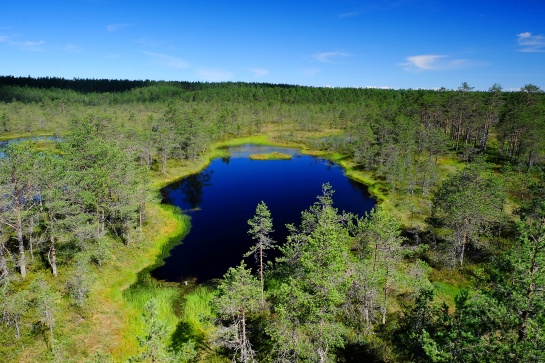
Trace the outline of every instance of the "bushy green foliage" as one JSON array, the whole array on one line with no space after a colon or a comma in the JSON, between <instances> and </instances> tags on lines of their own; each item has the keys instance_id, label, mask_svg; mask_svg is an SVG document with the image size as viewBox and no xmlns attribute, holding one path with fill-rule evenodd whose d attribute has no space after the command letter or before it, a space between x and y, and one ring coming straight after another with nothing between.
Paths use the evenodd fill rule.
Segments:
<instances>
[{"instance_id":1,"label":"bushy green foliage","mask_svg":"<svg viewBox=\"0 0 545 363\"><path fill-rule=\"evenodd\" d=\"M73 343L63 337L62 315L68 305L81 313L81 319L88 319L86 308L101 266L111 264L127 245L137 245L144 237L146 203L159 200L149 192L150 175L161 176L159 185L181 176L180 171L191 170L213 144L260 133L268 135L268 142L297 143L334 155L357 174L364 169L385 201L394 200L389 209L378 208L362 220L335 210L331 204L331 191L326 187L316 204L302 213L302 224L290 226L290 235L283 247L283 255L261 280L261 302L255 314L247 316L248 338L242 346L253 347L257 360L326 361L348 359L347 349L361 349L365 356L393 360L393 351L400 360L433 361L540 361L543 349L542 242L539 226L543 212L543 178L539 172L545 156L545 96L537 86L527 85L519 92L503 92L499 85L493 85L488 92L474 92L465 81L458 90L411 90L335 89L266 84L135 81L0 77L0 139L54 134L60 139L11 144L0 151L0 298L3 352L7 361L18 361L22 346L39 346L31 325L41 326L40 335L47 345L43 360L69 360ZM141 354L155 346L170 357L176 352L199 350L201 359L221 359L222 350L209 354L212 291L208 290L194 302L188 295L184 318L193 330L179 322L175 332L185 336L168 349L176 322L170 313L167 332L161 322L165 316L145 316L154 328L141 334ZM429 269L416 255L440 266L444 245L454 254L447 259L469 267L455 271L457 276L480 270L450 306L443 306L434 300L426 277ZM123 295L139 311L153 295L162 309L179 296L148 284L135 285ZM391 215L392 208L406 208L409 218L422 220L411 241L399 221ZM508 195L507 210L514 210L524 222L517 240L514 229L500 212ZM446 280L436 281L437 294L456 294ZM245 269L237 272L241 280L253 286L257 280ZM436 223L433 230L424 222L433 208ZM222 296L229 296L226 286L236 283L232 276L223 282ZM98 352L95 361L113 358ZM241 360L251 360L251 354L236 355ZM507 180L505 194L500 179ZM495 164L481 164L481 157ZM231 292L232 302L241 297Z\"/></svg>"},{"instance_id":2,"label":"bushy green foliage","mask_svg":"<svg viewBox=\"0 0 545 363\"><path fill-rule=\"evenodd\" d=\"M486 248L488 243L483 237L490 234L493 227L501 223L505 216L504 211L505 195L499 178L487 171L482 163L474 162L462 171L457 173L443 183L434 196L432 214L439 224L448 229L446 238L452 257L451 262L454 266L454 261L458 260L459 267L463 265L466 250L470 244L476 248Z\"/></svg>"},{"instance_id":3,"label":"bushy green foliage","mask_svg":"<svg viewBox=\"0 0 545 363\"><path fill-rule=\"evenodd\" d=\"M169 333L166 324L158 316L158 306L156 300L152 299L145 304L143 317L145 329L144 335L137 337L141 350L139 354L129 359L129 362L188 362L196 356L195 343L191 341L184 344L176 350L168 348L169 344Z\"/></svg>"}]
</instances>

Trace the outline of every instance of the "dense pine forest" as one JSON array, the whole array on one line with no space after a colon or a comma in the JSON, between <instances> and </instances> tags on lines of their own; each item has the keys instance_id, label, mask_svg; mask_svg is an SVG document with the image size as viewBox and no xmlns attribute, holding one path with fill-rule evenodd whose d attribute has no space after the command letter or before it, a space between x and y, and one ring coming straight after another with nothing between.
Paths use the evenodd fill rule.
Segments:
<instances>
[{"instance_id":1,"label":"dense pine forest","mask_svg":"<svg viewBox=\"0 0 545 363\"><path fill-rule=\"evenodd\" d=\"M281 84L176 82L15 77L1 76L0 89L0 362L545 362L545 93L531 83L512 93L495 84L487 91L476 91L464 81L457 90L408 90L307 87ZM178 209L160 204L160 187L203 169L212 158L223 155L225 146L249 143L294 146L341 164L350 178L366 184L379 205L366 216L357 216L334 208L335 191L328 184L292 226L285 241L274 241L275 217L264 202L256 206L255 216L248 221L248 233L256 243L245 256L256 256L256 265L235 265L219 280L193 285L155 281L149 273L190 228L190 219ZM266 251L277 248L279 257L268 260Z\"/></svg>"}]
</instances>

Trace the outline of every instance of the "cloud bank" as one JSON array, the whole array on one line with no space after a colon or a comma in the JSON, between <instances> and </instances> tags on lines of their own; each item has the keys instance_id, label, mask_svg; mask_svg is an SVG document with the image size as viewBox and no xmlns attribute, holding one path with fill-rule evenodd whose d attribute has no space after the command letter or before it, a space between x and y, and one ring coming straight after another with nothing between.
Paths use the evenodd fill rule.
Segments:
<instances>
[{"instance_id":1,"label":"cloud bank","mask_svg":"<svg viewBox=\"0 0 545 363\"><path fill-rule=\"evenodd\" d=\"M46 43L42 40L36 41L30 41L18 40L18 36L12 35L0 35L0 43L6 44L10 46L16 47L22 50L29 51L41 51Z\"/></svg>"},{"instance_id":2,"label":"cloud bank","mask_svg":"<svg viewBox=\"0 0 545 363\"><path fill-rule=\"evenodd\" d=\"M350 56L350 54L345 52L339 51L334 51L332 52L327 52L317 53L313 55L312 56L312 57L321 62L327 63L332 62L341 58L345 58Z\"/></svg>"},{"instance_id":3,"label":"cloud bank","mask_svg":"<svg viewBox=\"0 0 545 363\"><path fill-rule=\"evenodd\" d=\"M405 62L400 64L406 68L406 70L411 71L434 71L449 70L463 68L469 66L469 62L465 59L455 59L448 55L438 55L430 54L428 55L418 55L407 57Z\"/></svg>"},{"instance_id":4,"label":"cloud bank","mask_svg":"<svg viewBox=\"0 0 545 363\"><path fill-rule=\"evenodd\" d=\"M517 35L518 39L518 43L521 48L520 51L523 52L545 52L545 37L541 35L534 35L529 32L525 32Z\"/></svg>"}]
</instances>

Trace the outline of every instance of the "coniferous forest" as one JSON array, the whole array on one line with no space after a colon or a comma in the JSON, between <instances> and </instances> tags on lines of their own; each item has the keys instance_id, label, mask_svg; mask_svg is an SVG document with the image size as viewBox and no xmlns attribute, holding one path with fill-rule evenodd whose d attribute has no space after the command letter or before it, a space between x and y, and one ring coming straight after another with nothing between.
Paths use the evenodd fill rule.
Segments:
<instances>
[{"instance_id":1,"label":"coniferous forest","mask_svg":"<svg viewBox=\"0 0 545 363\"><path fill-rule=\"evenodd\" d=\"M15 77L2 76L0 84L0 362L545 362L545 93L532 83L509 93L496 83L486 91L476 91L464 81L458 89L410 90L304 87L285 84L173 82ZM272 239L276 218L265 203L256 204L255 216L248 221L248 233L255 243L245 256L254 256L256 263L232 266L222 279L196 284L156 281L149 274L190 229L190 218L174 207L161 204L160 187L203 169L212 158L223 156L222 146L256 143L297 147L341 165L348 177L367 185L378 206L362 217L334 208L335 191L326 183L313 204L301 212L300 221L288 226L289 235L283 242ZM279 257L266 257L274 249Z\"/></svg>"}]
</instances>

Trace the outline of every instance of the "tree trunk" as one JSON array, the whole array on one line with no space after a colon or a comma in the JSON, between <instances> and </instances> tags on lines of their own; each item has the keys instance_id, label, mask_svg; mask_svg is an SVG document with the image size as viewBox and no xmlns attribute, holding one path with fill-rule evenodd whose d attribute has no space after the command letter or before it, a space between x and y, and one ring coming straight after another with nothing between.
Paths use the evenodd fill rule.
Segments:
<instances>
[{"instance_id":1,"label":"tree trunk","mask_svg":"<svg viewBox=\"0 0 545 363\"><path fill-rule=\"evenodd\" d=\"M162 166L161 170L163 174L166 174L166 170L167 158L166 152L164 152L161 154Z\"/></svg>"},{"instance_id":2,"label":"tree trunk","mask_svg":"<svg viewBox=\"0 0 545 363\"><path fill-rule=\"evenodd\" d=\"M29 238L28 240L29 250L31 258L31 261L34 261L34 252L33 233L35 229L34 222L35 224L35 219L31 217L30 222L28 234Z\"/></svg>"},{"instance_id":3,"label":"tree trunk","mask_svg":"<svg viewBox=\"0 0 545 363\"><path fill-rule=\"evenodd\" d=\"M26 270L26 265L25 254L24 243L23 232L22 219L20 213L18 213L17 220L17 232L16 230L17 235L19 254L19 264L21 276L22 278L26 278L27 273Z\"/></svg>"},{"instance_id":4,"label":"tree trunk","mask_svg":"<svg viewBox=\"0 0 545 363\"><path fill-rule=\"evenodd\" d=\"M528 166L529 170L534 164L535 160L535 154L533 150L530 150L529 155L528 162Z\"/></svg>"},{"instance_id":5,"label":"tree trunk","mask_svg":"<svg viewBox=\"0 0 545 363\"><path fill-rule=\"evenodd\" d=\"M459 259L460 265L461 268L463 265L464 259L465 249L467 242L467 231L465 227L463 230L463 234L461 242L461 247ZM466 219L465 222L467 226L468 221Z\"/></svg>"},{"instance_id":6,"label":"tree trunk","mask_svg":"<svg viewBox=\"0 0 545 363\"><path fill-rule=\"evenodd\" d=\"M9 272L8 268L7 267L7 263L5 255L5 247L3 242L0 242L0 279L5 277L8 276Z\"/></svg>"},{"instance_id":7,"label":"tree trunk","mask_svg":"<svg viewBox=\"0 0 545 363\"><path fill-rule=\"evenodd\" d=\"M247 362L249 357L247 357L248 354L246 344L246 334L245 313L245 308L243 307L241 313L242 311L241 325L242 323L241 343L241 358L242 362L246 363Z\"/></svg>"},{"instance_id":8,"label":"tree trunk","mask_svg":"<svg viewBox=\"0 0 545 363\"><path fill-rule=\"evenodd\" d=\"M102 209L101 218L101 235L102 237L105 233L105 213L104 209Z\"/></svg>"},{"instance_id":9,"label":"tree trunk","mask_svg":"<svg viewBox=\"0 0 545 363\"><path fill-rule=\"evenodd\" d=\"M386 317L388 301L389 278L389 271L387 268L386 273L386 280L384 288L384 292L383 309L382 320L382 324L385 325L386 321Z\"/></svg>"},{"instance_id":10,"label":"tree trunk","mask_svg":"<svg viewBox=\"0 0 545 363\"><path fill-rule=\"evenodd\" d=\"M384 291L384 298L382 312L382 325L385 325L386 321L387 305L388 297L387 290L387 286L385 286Z\"/></svg>"},{"instance_id":11,"label":"tree trunk","mask_svg":"<svg viewBox=\"0 0 545 363\"><path fill-rule=\"evenodd\" d=\"M262 303L262 307L264 307L264 285L263 266L263 245L264 244L260 243L260 277L261 287Z\"/></svg>"},{"instance_id":12,"label":"tree trunk","mask_svg":"<svg viewBox=\"0 0 545 363\"><path fill-rule=\"evenodd\" d=\"M56 254L55 243L54 237L52 234L50 237L50 263L53 275L56 277L57 275Z\"/></svg>"},{"instance_id":13,"label":"tree trunk","mask_svg":"<svg viewBox=\"0 0 545 363\"><path fill-rule=\"evenodd\" d=\"M20 331L19 319L16 317L12 320L14 320L14 325L16 330L16 334L15 335L17 339L20 339L21 336Z\"/></svg>"},{"instance_id":14,"label":"tree trunk","mask_svg":"<svg viewBox=\"0 0 545 363\"><path fill-rule=\"evenodd\" d=\"M490 124L488 121L485 125L485 128L483 137L481 146L483 151L486 151L489 134Z\"/></svg>"}]
</instances>

